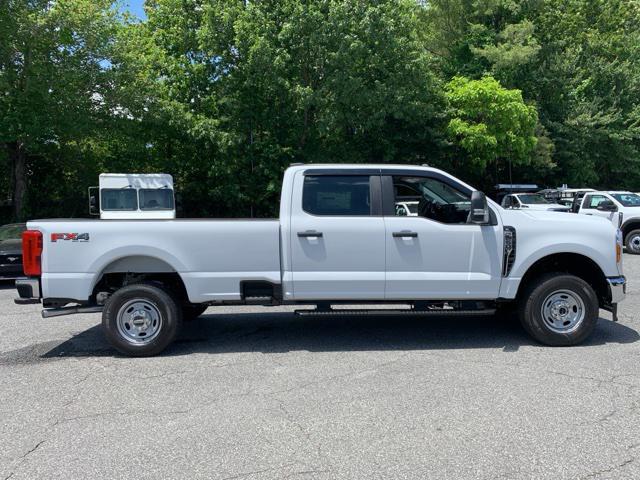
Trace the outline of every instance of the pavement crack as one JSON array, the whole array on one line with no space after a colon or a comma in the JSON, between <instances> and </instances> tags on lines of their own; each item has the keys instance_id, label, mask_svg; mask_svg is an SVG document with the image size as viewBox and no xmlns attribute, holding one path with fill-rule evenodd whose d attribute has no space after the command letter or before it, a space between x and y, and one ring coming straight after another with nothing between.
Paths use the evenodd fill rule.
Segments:
<instances>
[{"instance_id":1,"label":"pavement crack","mask_svg":"<svg viewBox=\"0 0 640 480\"><path fill-rule=\"evenodd\" d=\"M301 475L308 475L322 473L326 473L330 471L328 470L317 470L313 469L315 470L307 470L294 472L283 477L284 478L290 478Z\"/></svg>"},{"instance_id":2,"label":"pavement crack","mask_svg":"<svg viewBox=\"0 0 640 480\"><path fill-rule=\"evenodd\" d=\"M252 476L257 475L268 472L281 470L295 465L300 465L297 463L286 464L281 466L262 469L238 474L222 478L221 480L233 480Z\"/></svg>"},{"instance_id":3,"label":"pavement crack","mask_svg":"<svg viewBox=\"0 0 640 480\"><path fill-rule=\"evenodd\" d=\"M585 480L595 478L601 475L615 471L624 467L634 462L636 460L633 458L624 461L609 468L605 469L598 470L587 475L580 478L580 480Z\"/></svg>"},{"instance_id":4,"label":"pavement crack","mask_svg":"<svg viewBox=\"0 0 640 480\"><path fill-rule=\"evenodd\" d=\"M24 454L21 458L23 459L38 449L46 440L41 440L32 448Z\"/></svg>"}]
</instances>

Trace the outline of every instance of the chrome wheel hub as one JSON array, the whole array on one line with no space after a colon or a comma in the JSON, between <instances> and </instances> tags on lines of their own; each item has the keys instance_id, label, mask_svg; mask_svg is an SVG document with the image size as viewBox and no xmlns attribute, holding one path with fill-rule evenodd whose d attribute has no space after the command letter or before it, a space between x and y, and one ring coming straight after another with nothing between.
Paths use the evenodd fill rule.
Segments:
<instances>
[{"instance_id":1,"label":"chrome wheel hub","mask_svg":"<svg viewBox=\"0 0 640 480\"><path fill-rule=\"evenodd\" d=\"M636 252L640 251L640 235L634 235L636 236L632 237L629 243L632 250Z\"/></svg>"},{"instance_id":2,"label":"chrome wheel hub","mask_svg":"<svg viewBox=\"0 0 640 480\"><path fill-rule=\"evenodd\" d=\"M148 300L138 299L127 301L119 310L117 316L117 326L119 334L128 342L134 344L142 344L147 343L157 336L162 326L162 317L156 305Z\"/></svg>"},{"instance_id":3,"label":"chrome wheel hub","mask_svg":"<svg viewBox=\"0 0 640 480\"><path fill-rule=\"evenodd\" d=\"M559 290L548 295L542 305L541 313L546 326L551 330L558 333L569 333L577 329L584 319L586 314L584 303L580 296L574 292L567 290Z\"/></svg>"}]
</instances>

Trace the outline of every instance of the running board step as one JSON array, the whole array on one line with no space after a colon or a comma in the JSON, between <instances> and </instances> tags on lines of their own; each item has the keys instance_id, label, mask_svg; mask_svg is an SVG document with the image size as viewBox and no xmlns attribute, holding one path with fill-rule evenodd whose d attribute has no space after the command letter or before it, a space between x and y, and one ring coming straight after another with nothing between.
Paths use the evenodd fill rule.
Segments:
<instances>
[{"instance_id":1,"label":"running board step","mask_svg":"<svg viewBox=\"0 0 640 480\"><path fill-rule=\"evenodd\" d=\"M300 316L434 316L438 317L447 316L490 316L495 315L497 309L469 310L440 310L436 309L432 310L416 310L412 309L398 310L372 309L368 310L364 309L360 310L336 309L330 309L326 310L296 310L295 313Z\"/></svg>"},{"instance_id":2,"label":"running board step","mask_svg":"<svg viewBox=\"0 0 640 480\"><path fill-rule=\"evenodd\" d=\"M42 310L41 314L43 318L49 318L59 316L69 315L74 314L95 313L99 313L103 311L103 306L72 306L68 307L47 308Z\"/></svg>"}]
</instances>

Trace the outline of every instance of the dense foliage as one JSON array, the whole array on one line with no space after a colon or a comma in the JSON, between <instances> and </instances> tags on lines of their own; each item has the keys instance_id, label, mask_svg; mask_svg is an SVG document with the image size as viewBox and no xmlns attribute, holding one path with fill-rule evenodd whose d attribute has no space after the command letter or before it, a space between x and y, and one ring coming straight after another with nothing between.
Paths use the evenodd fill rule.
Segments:
<instances>
[{"instance_id":1,"label":"dense foliage","mask_svg":"<svg viewBox=\"0 0 640 480\"><path fill-rule=\"evenodd\" d=\"M640 4L633 0L386 0L371 2L356 0L146 0L147 20L127 18L111 0L5 0L0 3L0 206L0 220L41 216L85 216L87 187L96 184L99 172L166 172L174 175L186 216L270 216L276 213L282 171L292 162L360 162L426 163L445 169L489 192L493 183L508 181L510 164L514 181L553 185L640 189Z\"/></svg>"}]
</instances>

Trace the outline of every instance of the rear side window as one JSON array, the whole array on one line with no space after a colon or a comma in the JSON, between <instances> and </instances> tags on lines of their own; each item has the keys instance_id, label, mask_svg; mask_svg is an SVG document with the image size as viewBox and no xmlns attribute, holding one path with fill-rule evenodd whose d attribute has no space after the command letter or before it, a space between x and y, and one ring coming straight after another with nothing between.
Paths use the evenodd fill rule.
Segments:
<instances>
[{"instance_id":1,"label":"rear side window","mask_svg":"<svg viewBox=\"0 0 640 480\"><path fill-rule=\"evenodd\" d=\"M139 189L140 210L171 210L174 208L173 193L171 189Z\"/></svg>"},{"instance_id":2,"label":"rear side window","mask_svg":"<svg viewBox=\"0 0 640 480\"><path fill-rule=\"evenodd\" d=\"M371 197L369 176L311 176L305 176L303 191L303 210L309 214L324 216L367 216L371 214Z\"/></svg>"},{"instance_id":3,"label":"rear side window","mask_svg":"<svg viewBox=\"0 0 640 480\"><path fill-rule=\"evenodd\" d=\"M134 189L103 189L101 192L101 208L105 211L111 211L115 210L130 211L137 210L137 191Z\"/></svg>"}]
</instances>

